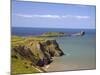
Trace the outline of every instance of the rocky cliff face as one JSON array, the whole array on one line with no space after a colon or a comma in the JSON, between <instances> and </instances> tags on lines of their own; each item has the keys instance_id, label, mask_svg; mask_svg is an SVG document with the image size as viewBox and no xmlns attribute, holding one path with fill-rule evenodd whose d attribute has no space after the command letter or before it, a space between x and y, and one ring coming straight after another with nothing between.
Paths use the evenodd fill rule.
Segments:
<instances>
[{"instance_id":1,"label":"rocky cliff face","mask_svg":"<svg viewBox=\"0 0 100 75\"><path fill-rule=\"evenodd\" d=\"M43 66L51 63L52 61L52 57L58 56L62 56L64 54L60 48L59 47L58 42L57 44L56 40L38 40L34 39L36 40L32 39L30 40L25 41L27 40L23 41L26 43L24 44L20 44L12 48L12 49L14 52L15 53L19 54L21 57L31 61L36 65L39 66ZM13 53L12 54L13 56Z\"/></svg>"}]
</instances>

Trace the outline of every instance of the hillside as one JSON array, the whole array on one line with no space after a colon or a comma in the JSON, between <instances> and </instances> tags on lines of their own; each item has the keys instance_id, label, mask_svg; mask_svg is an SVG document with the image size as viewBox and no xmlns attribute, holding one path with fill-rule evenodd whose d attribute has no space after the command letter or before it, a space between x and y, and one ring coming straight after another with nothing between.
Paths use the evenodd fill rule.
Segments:
<instances>
[{"instance_id":1,"label":"hillside","mask_svg":"<svg viewBox=\"0 0 100 75\"><path fill-rule=\"evenodd\" d=\"M11 43L12 45L11 49L12 48L11 52L13 53L11 54L12 60L12 66L11 64L12 70L12 74L15 74L28 73L44 72L47 72L41 67L45 67L44 66L49 64L53 61L52 57L58 56L62 56L64 54L62 50L59 47L58 42L57 44L56 40L52 39L51 41L51 39L47 39L34 37L24 37L12 36Z\"/></svg>"}]
</instances>

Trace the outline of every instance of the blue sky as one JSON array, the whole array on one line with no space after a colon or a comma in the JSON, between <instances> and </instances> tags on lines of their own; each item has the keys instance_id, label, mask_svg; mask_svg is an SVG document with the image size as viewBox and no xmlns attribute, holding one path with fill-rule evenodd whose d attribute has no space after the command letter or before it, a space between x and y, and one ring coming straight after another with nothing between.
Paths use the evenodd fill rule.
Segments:
<instances>
[{"instance_id":1,"label":"blue sky","mask_svg":"<svg viewBox=\"0 0 100 75\"><path fill-rule=\"evenodd\" d=\"M95 6L78 5L68 4L59 4L43 3L31 2L27 2L13 1L12 4L12 26L15 27L34 27L51 28L83 28L94 29L95 27Z\"/></svg>"}]
</instances>

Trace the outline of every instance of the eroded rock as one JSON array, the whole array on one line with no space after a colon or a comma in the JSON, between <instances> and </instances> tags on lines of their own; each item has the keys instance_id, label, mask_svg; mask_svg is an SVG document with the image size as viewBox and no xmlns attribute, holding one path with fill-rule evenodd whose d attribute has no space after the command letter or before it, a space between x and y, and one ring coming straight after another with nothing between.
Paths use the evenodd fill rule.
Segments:
<instances>
[{"instance_id":1,"label":"eroded rock","mask_svg":"<svg viewBox=\"0 0 100 75\"><path fill-rule=\"evenodd\" d=\"M38 66L43 66L51 63L52 61L52 57L59 56L60 56L64 55L63 51L60 49L58 43L57 44L56 40L48 40L42 41L44 40L40 41L42 40L30 40L32 41L29 40L24 42L26 42L26 44L22 45L21 44L17 46L12 49L13 50L17 53L22 57L26 59L31 61Z\"/></svg>"}]
</instances>

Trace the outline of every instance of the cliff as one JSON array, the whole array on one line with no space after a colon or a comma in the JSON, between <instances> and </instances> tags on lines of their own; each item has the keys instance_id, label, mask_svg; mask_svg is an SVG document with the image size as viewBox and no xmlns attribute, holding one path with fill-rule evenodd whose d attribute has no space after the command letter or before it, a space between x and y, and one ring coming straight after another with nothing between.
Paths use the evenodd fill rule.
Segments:
<instances>
[{"instance_id":1,"label":"cliff","mask_svg":"<svg viewBox=\"0 0 100 75\"><path fill-rule=\"evenodd\" d=\"M30 61L31 62L33 66L37 66L42 67L49 64L53 61L52 57L58 56L62 56L64 53L63 52L59 47L58 43L55 41L57 40L43 39L31 37L23 38L15 36L13 36L12 39L12 58L15 59L19 58L20 56L20 59Z\"/></svg>"}]
</instances>

